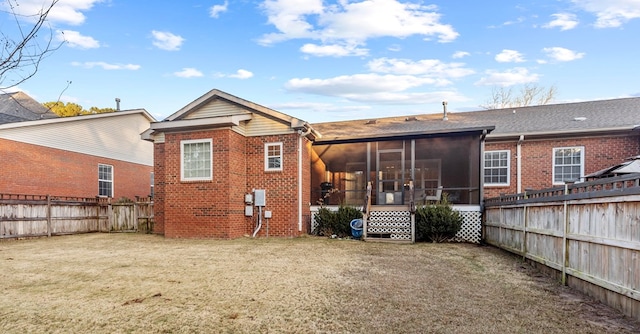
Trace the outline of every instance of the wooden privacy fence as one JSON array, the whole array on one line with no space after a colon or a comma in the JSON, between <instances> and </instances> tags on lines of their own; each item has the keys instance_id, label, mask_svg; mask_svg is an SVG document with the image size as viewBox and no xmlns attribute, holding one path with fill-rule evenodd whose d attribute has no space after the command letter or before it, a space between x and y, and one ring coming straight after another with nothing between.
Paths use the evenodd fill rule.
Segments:
<instances>
[{"instance_id":1,"label":"wooden privacy fence","mask_svg":"<svg viewBox=\"0 0 640 334\"><path fill-rule=\"evenodd\" d=\"M114 202L109 198L82 198L39 195L0 194L0 239L35 237L96 232L132 232L136 231L151 232L153 227L153 202L148 198L136 198L136 202Z\"/></svg>"},{"instance_id":2,"label":"wooden privacy fence","mask_svg":"<svg viewBox=\"0 0 640 334\"><path fill-rule=\"evenodd\" d=\"M484 239L488 243L517 254L553 269L560 276L563 283L582 291L640 321L640 175L632 175L576 184L489 199L485 201Z\"/></svg>"}]
</instances>

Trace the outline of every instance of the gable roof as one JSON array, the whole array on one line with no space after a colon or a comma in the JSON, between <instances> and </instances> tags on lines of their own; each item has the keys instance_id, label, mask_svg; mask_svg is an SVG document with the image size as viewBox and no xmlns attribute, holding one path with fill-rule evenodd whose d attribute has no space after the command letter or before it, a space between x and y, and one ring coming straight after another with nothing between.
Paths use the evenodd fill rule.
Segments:
<instances>
[{"instance_id":1,"label":"gable roof","mask_svg":"<svg viewBox=\"0 0 640 334\"><path fill-rule=\"evenodd\" d=\"M44 119L58 118L58 116L47 108L45 107L23 92L19 91L19 92L0 94L0 124L37 120Z\"/></svg>"},{"instance_id":2,"label":"gable roof","mask_svg":"<svg viewBox=\"0 0 640 334\"><path fill-rule=\"evenodd\" d=\"M283 113L235 96L217 89L212 89L160 122L152 123L150 129L143 134L144 139L151 140L156 132L219 127L238 127L241 123L249 121L257 122L256 115L263 119L267 119L281 125L289 131L301 131L307 136L318 136L317 132L313 130L307 122ZM234 110L222 107L232 105Z\"/></svg>"},{"instance_id":3,"label":"gable roof","mask_svg":"<svg viewBox=\"0 0 640 334\"><path fill-rule=\"evenodd\" d=\"M312 125L326 138L345 138L350 137L388 135L392 133L413 133L418 132L431 133L454 132L482 128L496 128L487 135L487 139L516 138L521 135L530 136L550 136L623 131L630 131L640 126L640 98L624 98L618 99L511 108L466 112L448 112L446 122L442 113L380 118L373 120L359 120L318 123Z\"/></svg>"}]
</instances>

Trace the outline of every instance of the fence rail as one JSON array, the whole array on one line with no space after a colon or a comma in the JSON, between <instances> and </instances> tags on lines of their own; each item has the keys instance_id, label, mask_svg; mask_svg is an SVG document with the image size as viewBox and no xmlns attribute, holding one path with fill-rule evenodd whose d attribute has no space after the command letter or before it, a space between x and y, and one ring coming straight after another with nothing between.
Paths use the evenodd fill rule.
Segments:
<instances>
[{"instance_id":1,"label":"fence rail","mask_svg":"<svg viewBox=\"0 0 640 334\"><path fill-rule=\"evenodd\" d=\"M518 194L489 199L485 203L484 239L488 243L517 254L550 268L559 275L562 282L593 296L601 301L621 310L626 314L640 321L640 175L630 175Z\"/></svg>"},{"instance_id":2,"label":"fence rail","mask_svg":"<svg viewBox=\"0 0 640 334\"><path fill-rule=\"evenodd\" d=\"M125 203L113 202L108 198L85 198L42 195L8 194L0 194L0 239L9 239L83 233L98 232L151 231L153 226L153 202L147 198L136 198L135 202Z\"/></svg>"}]
</instances>

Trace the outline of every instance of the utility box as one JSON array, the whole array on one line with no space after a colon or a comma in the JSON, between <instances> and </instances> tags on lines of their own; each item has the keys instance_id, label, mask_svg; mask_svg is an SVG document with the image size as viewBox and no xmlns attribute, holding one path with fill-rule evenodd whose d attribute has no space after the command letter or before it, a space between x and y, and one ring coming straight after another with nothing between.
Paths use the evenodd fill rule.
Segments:
<instances>
[{"instance_id":1,"label":"utility box","mask_svg":"<svg viewBox=\"0 0 640 334\"><path fill-rule=\"evenodd\" d=\"M266 190L264 189L255 189L254 192L254 200L255 206L262 207L266 206Z\"/></svg>"},{"instance_id":2,"label":"utility box","mask_svg":"<svg viewBox=\"0 0 640 334\"><path fill-rule=\"evenodd\" d=\"M253 206L249 205L246 205L245 208L245 216L249 217L253 216Z\"/></svg>"}]
</instances>

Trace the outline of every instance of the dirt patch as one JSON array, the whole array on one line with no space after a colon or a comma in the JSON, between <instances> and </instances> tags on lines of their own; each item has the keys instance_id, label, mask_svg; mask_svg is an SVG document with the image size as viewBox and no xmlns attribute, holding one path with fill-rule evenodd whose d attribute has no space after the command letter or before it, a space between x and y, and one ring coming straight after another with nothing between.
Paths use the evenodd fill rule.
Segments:
<instances>
[{"instance_id":1,"label":"dirt patch","mask_svg":"<svg viewBox=\"0 0 640 334\"><path fill-rule=\"evenodd\" d=\"M515 257L494 248L463 244L427 244L399 245L319 238L211 240L173 240L151 235L127 234L92 234L0 243L0 326L8 333L41 332L147 332L188 333L198 332L357 333L569 333L638 333L640 324L611 309L551 280Z\"/></svg>"}]
</instances>

